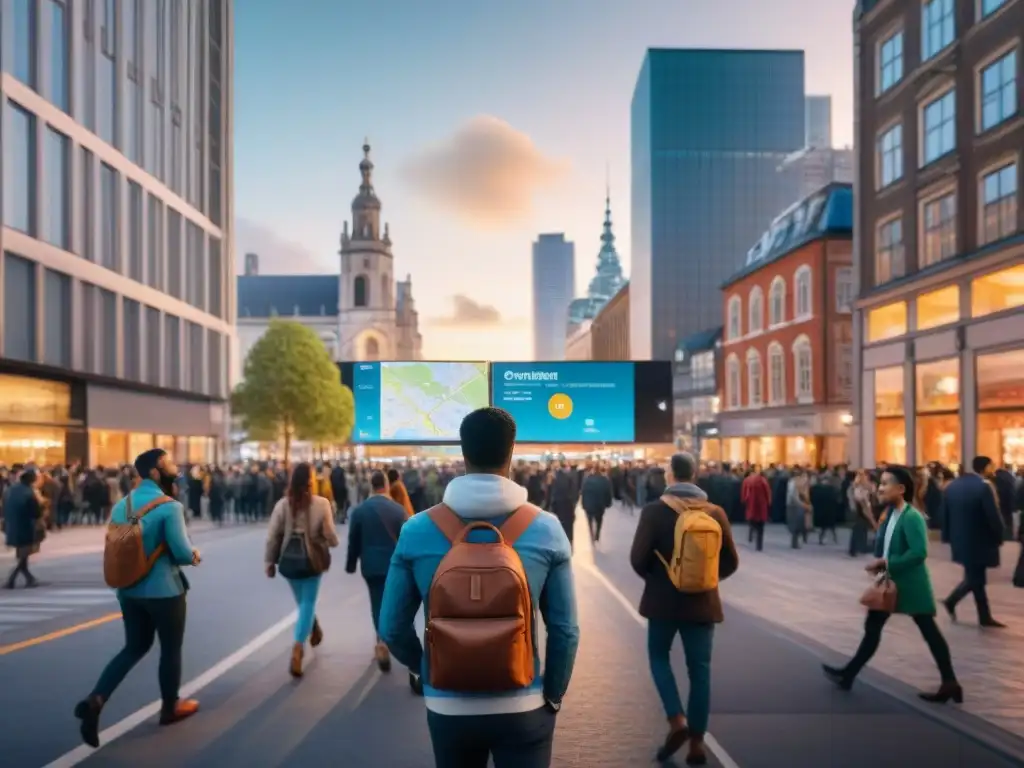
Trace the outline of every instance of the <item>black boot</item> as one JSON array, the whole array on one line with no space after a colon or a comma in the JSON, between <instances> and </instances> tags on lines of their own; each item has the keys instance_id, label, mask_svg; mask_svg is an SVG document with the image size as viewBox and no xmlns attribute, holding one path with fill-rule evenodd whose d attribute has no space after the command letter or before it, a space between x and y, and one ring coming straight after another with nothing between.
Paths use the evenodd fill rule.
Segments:
<instances>
[{"instance_id":1,"label":"black boot","mask_svg":"<svg viewBox=\"0 0 1024 768\"><path fill-rule=\"evenodd\" d=\"M74 716L80 720L80 733L84 743L95 749L99 747L99 736L98 731L99 719L104 703L101 697L93 695L79 702L74 709Z\"/></svg>"},{"instance_id":2,"label":"black boot","mask_svg":"<svg viewBox=\"0 0 1024 768\"><path fill-rule=\"evenodd\" d=\"M854 678L847 673L845 669L838 668L823 664L822 669L826 677L834 683L842 690L847 691L851 690Z\"/></svg>"}]
</instances>

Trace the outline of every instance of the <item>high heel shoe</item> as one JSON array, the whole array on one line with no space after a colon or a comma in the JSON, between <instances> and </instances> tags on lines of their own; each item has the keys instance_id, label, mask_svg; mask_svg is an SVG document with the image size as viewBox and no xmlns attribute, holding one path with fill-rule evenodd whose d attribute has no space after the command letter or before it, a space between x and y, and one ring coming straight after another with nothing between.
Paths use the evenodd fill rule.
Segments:
<instances>
[{"instance_id":1,"label":"high heel shoe","mask_svg":"<svg viewBox=\"0 0 1024 768\"><path fill-rule=\"evenodd\" d=\"M942 684L936 693L922 692L918 694L919 698L927 702L943 704L952 699L956 704L962 704L964 699L962 686L957 682L947 682Z\"/></svg>"}]
</instances>

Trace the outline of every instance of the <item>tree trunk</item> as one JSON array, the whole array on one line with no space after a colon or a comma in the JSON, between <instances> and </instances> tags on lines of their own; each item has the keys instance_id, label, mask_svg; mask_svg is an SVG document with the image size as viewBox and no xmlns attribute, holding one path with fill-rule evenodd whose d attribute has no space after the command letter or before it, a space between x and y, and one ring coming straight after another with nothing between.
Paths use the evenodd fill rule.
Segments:
<instances>
[{"instance_id":1,"label":"tree trunk","mask_svg":"<svg viewBox=\"0 0 1024 768\"><path fill-rule=\"evenodd\" d=\"M284 426L283 444L283 457L285 472L289 471L290 465L291 433L291 426L286 422Z\"/></svg>"}]
</instances>

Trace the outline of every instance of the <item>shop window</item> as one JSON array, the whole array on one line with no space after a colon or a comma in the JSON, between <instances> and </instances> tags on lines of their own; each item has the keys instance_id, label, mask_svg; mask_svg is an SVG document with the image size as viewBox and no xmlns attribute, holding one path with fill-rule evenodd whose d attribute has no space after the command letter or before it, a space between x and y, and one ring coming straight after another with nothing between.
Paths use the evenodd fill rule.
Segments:
<instances>
[{"instance_id":1,"label":"shop window","mask_svg":"<svg viewBox=\"0 0 1024 768\"><path fill-rule=\"evenodd\" d=\"M785 450L784 463L791 466L797 465L804 466L813 466L817 464L816 447L814 438L797 436L797 437L785 437Z\"/></svg>"},{"instance_id":2,"label":"shop window","mask_svg":"<svg viewBox=\"0 0 1024 768\"><path fill-rule=\"evenodd\" d=\"M974 318L1006 310L1024 306L1024 264L1019 264L1012 267L976 278L972 283L971 310Z\"/></svg>"},{"instance_id":3,"label":"shop window","mask_svg":"<svg viewBox=\"0 0 1024 768\"><path fill-rule=\"evenodd\" d=\"M129 460L132 461L142 453L151 449L154 447L154 439L152 434L138 433L130 433L128 436L128 452Z\"/></svg>"},{"instance_id":4,"label":"shop window","mask_svg":"<svg viewBox=\"0 0 1024 768\"><path fill-rule=\"evenodd\" d=\"M722 448L722 440L712 438L702 441L700 451L700 457L701 461L708 463L714 462L715 463L721 462L723 453Z\"/></svg>"},{"instance_id":5,"label":"shop window","mask_svg":"<svg viewBox=\"0 0 1024 768\"><path fill-rule=\"evenodd\" d=\"M915 373L916 387L916 435L917 463L922 464L933 461L949 464L960 463L960 378L958 357L916 365Z\"/></svg>"},{"instance_id":6,"label":"shop window","mask_svg":"<svg viewBox=\"0 0 1024 768\"><path fill-rule=\"evenodd\" d=\"M998 463L1019 467L1024 466L1024 409L1011 411L985 412L978 414L977 446L979 455L991 456Z\"/></svg>"},{"instance_id":7,"label":"shop window","mask_svg":"<svg viewBox=\"0 0 1024 768\"><path fill-rule=\"evenodd\" d=\"M103 430L89 430L89 464L94 467L101 467L108 468L117 467L129 461L128 433Z\"/></svg>"},{"instance_id":8,"label":"shop window","mask_svg":"<svg viewBox=\"0 0 1024 768\"><path fill-rule=\"evenodd\" d=\"M727 438L722 440L722 461L734 464L746 462L746 438Z\"/></svg>"},{"instance_id":9,"label":"shop window","mask_svg":"<svg viewBox=\"0 0 1024 768\"><path fill-rule=\"evenodd\" d=\"M875 420L875 464L885 463L906 465L906 426L904 417L898 418L880 418Z\"/></svg>"},{"instance_id":10,"label":"shop window","mask_svg":"<svg viewBox=\"0 0 1024 768\"><path fill-rule=\"evenodd\" d=\"M961 463L960 435L960 417L958 413L918 415L916 422L916 436L917 464L922 465L932 462L938 462L944 465L954 465Z\"/></svg>"},{"instance_id":11,"label":"shop window","mask_svg":"<svg viewBox=\"0 0 1024 768\"><path fill-rule=\"evenodd\" d=\"M994 354L979 355L976 362L978 403L979 410L1011 408L1024 408L1024 349Z\"/></svg>"},{"instance_id":12,"label":"shop window","mask_svg":"<svg viewBox=\"0 0 1024 768\"><path fill-rule=\"evenodd\" d=\"M875 410L876 417L904 416L904 369L899 366L874 370Z\"/></svg>"},{"instance_id":13,"label":"shop window","mask_svg":"<svg viewBox=\"0 0 1024 768\"><path fill-rule=\"evenodd\" d=\"M876 342L905 335L907 331L907 306L905 302L897 302L870 310L867 317L868 331L868 342Z\"/></svg>"},{"instance_id":14,"label":"shop window","mask_svg":"<svg viewBox=\"0 0 1024 768\"><path fill-rule=\"evenodd\" d=\"M6 424L0 427L0 464L9 467L15 464L33 463L42 466L66 463L66 431L62 428L53 428L34 426L17 426Z\"/></svg>"},{"instance_id":15,"label":"shop window","mask_svg":"<svg viewBox=\"0 0 1024 768\"><path fill-rule=\"evenodd\" d=\"M960 319L960 292L958 286L952 285L935 291L920 295L917 299L917 330L924 330L941 326L956 322Z\"/></svg>"},{"instance_id":16,"label":"shop window","mask_svg":"<svg viewBox=\"0 0 1024 768\"><path fill-rule=\"evenodd\" d=\"M175 437L172 435L156 435L155 446L173 457L175 454Z\"/></svg>"},{"instance_id":17,"label":"shop window","mask_svg":"<svg viewBox=\"0 0 1024 768\"><path fill-rule=\"evenodd\" d=\"M919 364L916 368L916 409L918 413L923 413L960 410L960 389L959 361L956 357L943 360Z\"/></svg>"},{"instance_id":18,"label":"shop window","mask_svg":"<svg viewBox=\"0 0 1024 768\"><path fill-rule=\"evenodd\" d=\"M206 464L211 461L210 448L210 438L206 437L188 437L188 462L191 464Z\"/></svg>"},{"instance_id":19,"label":"shop window","mask_svg":"<svg viewBox=\"0 0 1024 768\"><path fill-rule=\"evenodd\" d=\"M71 393L70 386L64 383L12 375L0 375L0 422L18 422L22 423L63 425L71 420Z\"/></svg>"}]
</instances>

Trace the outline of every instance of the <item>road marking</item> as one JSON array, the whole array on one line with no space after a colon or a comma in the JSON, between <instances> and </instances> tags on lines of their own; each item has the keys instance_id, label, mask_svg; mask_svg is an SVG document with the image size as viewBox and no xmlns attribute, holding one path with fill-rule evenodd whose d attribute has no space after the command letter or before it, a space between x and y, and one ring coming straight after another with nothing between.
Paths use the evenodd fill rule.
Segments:
<instances>
[{"instance_id":1,"label":"road marking","mask_svg":"<svg viewBox=\"0 0 1024 768\"><path fill-rule=\"evenodd\" d=\"M121 611L110 614L63 629L59 630L37 637L0 647L0 656L2 656L52 641L121 619Z\"/></svg>"},{"instance_id":2,"label":"road marking","mask_svg":"<svg viewBox=\"0 0 1024 768\"><path fill-rule=\"evenodd\" d=\"M205 672L182 687L180 691L180 698L189 698L220 678L261 650L294 625L297 619L297 610L293 612L269 628L232 654L223 659ZM141 724L159 714L163 702L158 699L99 733L101 749L133 730ZM48 764L43 768L73 768L99 751L82 744Z\"/></svg>"},{"instance_id":3,"label":"road marking","mask_svg":"<svg viewBox=\"0 0 1024 768\"><path fill-rule=\"evenodd\" d=\"M647 622L637 611L630 600L614 585L596 565L593 558L593 550L587 522L582 515L577 515L574 530L574 542L575 546L574 559L575 563L585 570L597 580L638 624L646 630ZM726 751L710 732L706 732L704 740L709 750L721 764L723 768L739 768L738 764Z\"/></svg>"}]
</instances>

